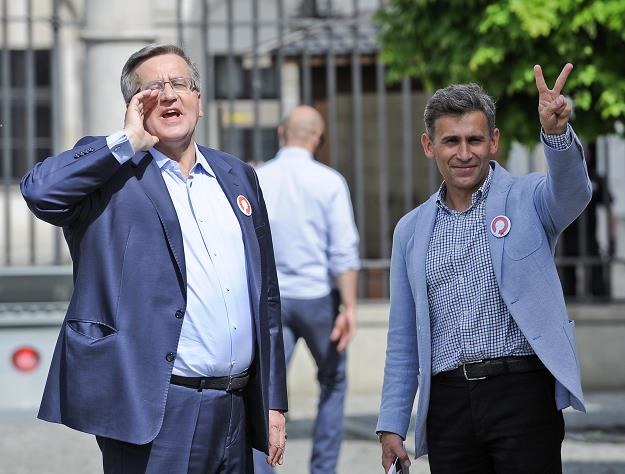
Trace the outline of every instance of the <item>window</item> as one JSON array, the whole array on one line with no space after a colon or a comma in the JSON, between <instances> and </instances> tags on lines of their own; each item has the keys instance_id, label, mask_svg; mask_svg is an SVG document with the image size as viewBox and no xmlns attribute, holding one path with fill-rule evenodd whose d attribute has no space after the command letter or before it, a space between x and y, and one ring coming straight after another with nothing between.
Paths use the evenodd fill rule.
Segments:
<instances>
[{"instance_id":1,"label":"window","mask_svg":"<svg viewBox=\"0 0 625 474\"><path fill-rule=\"evenodd\" d=\"M215 56L215 98L224 100L229 98L229 92L231 92L234 99L253 99L253 69L244 67L242 57L236 56L232 58L232 71L230 71L229 59L225 56ZM274 99L278 98L278 76L276 72L276 65L272 63L269 67L258 67L260 88L259 99Z\"/></svg>"},{"instance_id":2,"label":"window","mask_svg":"<svg viewBox=\"0 0 625 474\"><path fill-rule=\"evenodd\" d=\"M254 144L253 129L249 128L226 128L221 129L221 137L222 149L246 162L252 161L254 157L253 142ZM273 158L279 147L278 140L275 128L262 128L259 130L260 136L260 156L262 161L266 161Z\"/></svg>"},{"instance_id":3,"label":"window","mask_svg":"<svg viewBox=\"0 0 625 474\"><path fill-rule=\"evenodd\" d=\"M12 170L11 177L18 180L32 165L29 161L28 153L29 149L33 151L32 160L37 161L51 155L52 139L51 76L51 50L33 50L33 68L34 84L27 84L27 50L10 50L9 55L9 88L8 93L0 87L0 121L9 122L10 134L10 150ZM30 117L34 120L34 137L27 136L28 130L27 122ZM1 115L4 109L4 102L7 98L9 103L9 116L5 117ZM7 145L3 139L0 145L0 159L2 161ZM26 96L32 92L33 102L30 108ZM0 77L2 77L3 63L0 59Z\"/></svg>"}]
</instances>

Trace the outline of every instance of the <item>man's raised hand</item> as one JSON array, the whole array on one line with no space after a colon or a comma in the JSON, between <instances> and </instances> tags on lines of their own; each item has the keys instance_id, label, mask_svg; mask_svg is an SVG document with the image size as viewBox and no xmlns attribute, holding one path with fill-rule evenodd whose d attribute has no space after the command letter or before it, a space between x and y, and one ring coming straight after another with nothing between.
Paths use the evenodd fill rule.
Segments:
<instances>
[{"instance_id":1,"label":"man's raised hand","mask_svg":"<svg viewBox=\"0 0 625 474\"><path fill-rule=\"evenodd\" d=\"M568 122L571 114L572 106L561 93L568 77L573 68L573 64L567 63L562 70L555 83L553 89L549 89L543 76L542 70L540 65L534 65L534 71L536 86L539 94L538 109L540 122L543 129L546 134L561 134L566 132Z\"/></svg>"},{"instance_id":2,"label":"man's raised hand","mask_svg":"<svg viewBox=\"0 0 625 474\"><path fill-rule=\"evenodd\" d=\"M144 117L157 105L160 91L148 90L139 92L133 96L127 107L124 123L124 130L135 152L148 150L155 145L159 141L158 137L152 135L144 129Z\"/></svg>"}]
</instances>

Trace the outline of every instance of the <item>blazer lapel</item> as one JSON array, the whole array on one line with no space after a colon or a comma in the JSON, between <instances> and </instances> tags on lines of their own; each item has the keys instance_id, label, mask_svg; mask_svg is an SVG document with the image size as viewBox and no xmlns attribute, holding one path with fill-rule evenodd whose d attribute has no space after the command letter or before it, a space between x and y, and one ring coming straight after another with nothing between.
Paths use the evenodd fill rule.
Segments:
<instances>
[{"instance_id":1,"label":"blazer lapel","mask_svg":"<svg viewBox=\"0 0 625 474\"><path fill-rule=\"evenodd\" d=\"M131 166L136 170L135 174L143 190L153 204L156 210L160 220L169 246L178 268L179 274L186 289L186 271L182 233L175 209L166 185L162 177L161 172L157 164L150 154L146 152L138 152L131 160Z\"/></svg>"},{"instance_id":2,"label":"blazer lapel","mask_svg":"<svg viewBox=\"0 0 625 474\"><path fill-rule=\"evenodd\" d=\"M495 275L500 288L502 288L502 261L505 238L495 237L491 231L490 226L494 218L500 215L505 215L506 203L507 195L513 180L512 175L502 168L499 164L495 163L491 185L485 204L485 223L491 257Z\"/></svg>"}]
</instances>

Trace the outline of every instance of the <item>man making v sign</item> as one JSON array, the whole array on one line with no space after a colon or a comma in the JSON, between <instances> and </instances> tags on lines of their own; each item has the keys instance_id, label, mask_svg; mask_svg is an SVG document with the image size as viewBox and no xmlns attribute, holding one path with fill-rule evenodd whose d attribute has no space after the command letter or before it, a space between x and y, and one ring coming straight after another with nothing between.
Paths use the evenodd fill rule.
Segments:
<instances>
[{"instance_id":1,"label":"man making v sign","mask_svg":"<svg viewBox=\"0 0 625 474\"><path fill-rule=\"evenodd\" d=\"M424 114L425 130L421 140L426 157L435 161L444 181L432 197L402 218L395 229L391 266L391 303L384 383L377 431L382 444L382 463L386 472L397 457L406 473L411 462L403 446L417 389L419 394L416 418L416 457L428 454L432 473L520 474L561 472L561 443L565 432L561 410L567 407L584 410L573 322L569 321L553 255L558 236L582 211L592 196L581 145L568 122L572 108L561 93L573 65L567 64L550 90L538 65L534 69L539 98L540 134L548 164L548 173L514 177L493 160L501 134L495 125L495 103L477 84L453 85L437 91L427 103Z\"/></svg>"}]
</instances>

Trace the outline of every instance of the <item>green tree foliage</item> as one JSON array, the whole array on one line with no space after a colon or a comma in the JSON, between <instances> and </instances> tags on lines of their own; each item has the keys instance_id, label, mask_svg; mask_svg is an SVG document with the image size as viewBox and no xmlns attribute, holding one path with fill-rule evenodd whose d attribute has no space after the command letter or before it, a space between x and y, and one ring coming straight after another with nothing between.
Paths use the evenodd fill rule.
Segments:
<instances>
[{"instance_id":1,"label":"green tree foliage","mask_svg":"<svg viewBox=\"0 0 625 474\"><path fill-rule=\"evenodd\" d=\"M420 80L428 92L452 83L478 82L497 100L498 126L507 140L515 139L526 144L536 143L538 137L537 94L533 73L533 64L540 64L550 88L566 62L574 63L574 68L563 92L573 98L575 105L575 129L589 141L593 141L599 134L615 133L615 122L625 119L625 0L391 0L376 16L380 31L382 61L388 65L389 81L395 81L406 75Z\"/></svg>"}]
</instances>

